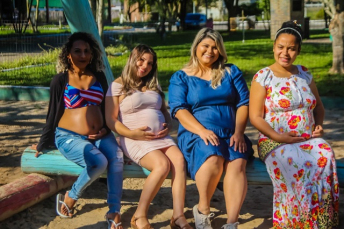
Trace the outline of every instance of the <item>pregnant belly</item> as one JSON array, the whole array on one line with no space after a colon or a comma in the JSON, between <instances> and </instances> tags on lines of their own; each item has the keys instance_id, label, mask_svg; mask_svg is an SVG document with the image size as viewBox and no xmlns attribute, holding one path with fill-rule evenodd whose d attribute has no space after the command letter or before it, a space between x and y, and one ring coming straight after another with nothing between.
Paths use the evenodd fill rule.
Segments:
<instances>
[{"instance_id":1,"label":"pregnant belly","mask_svg":"<svg viewBox=\"0 0 344 229\"><path fill-rule=\"evenodd\" d=\"M292 115L287 117L289 118L281 118L279 122L275 123L275 130L280 133L288 132L292 132L296 134L296 136L301 136L307 139L311 138L312 133L314 126L314 121L311 115L310 116Z\"/></svg>"},{"instance_id":2,"label":"pregnant belly","mask_svg":"<svg viewBox=\"0 0 344 229\"><path fill-rule=\"evenodd\" d=\"M135 129L145 126L147 126L148 127L146 131L155 133L156 134L164 128L163 123L165 122L165 118L160 110L148 109L144 109L131 114L123 114L122 117L122 121L125 126L132 130Z\"/></svg>"}]
</instances>

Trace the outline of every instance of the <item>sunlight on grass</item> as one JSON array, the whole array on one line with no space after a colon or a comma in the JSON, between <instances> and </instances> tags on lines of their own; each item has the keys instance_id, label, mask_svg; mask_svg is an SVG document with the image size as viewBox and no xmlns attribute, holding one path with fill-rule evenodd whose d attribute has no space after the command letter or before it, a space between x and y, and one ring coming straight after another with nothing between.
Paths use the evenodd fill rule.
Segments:
<instances>
[{"instance_id":1,"label":"sunlight on grass","mask_svg":"<svg viewBox=\"0 0 344 229\"><path fill-rule=\"evenodd\" d=\"M164 91L168 89L169 81L172 74L183 67L188 61L190 57L190 48L195 35L198 31L187 31L183 32L168 33L165 39L161 39L159 35L154 33L132 34L133 43L127 46L123 44L119 45L111 45L105 48L111 68L115 78L119 76L126 62L130 52L130 47L134 47L137 43L143 43L152 46L156 52L158 57L158 71L159 81ZM245 79L249 86L253 75L259 70L274 63L272 48L274 42L269 39L269 33L265 31L248 31L245 35L245 43L242 42L242 36L241 32L231 33L222 33L224 40L228 56L228 62L237 65L243 72ZM55 72L55 64L60 49L52 49L41 53L35 56L25 55L11 62L0 63L0 80L0 84L23 85L40 85L49 86L50 81ZM306 66L312 72L321 96L344 96L344 90L340 89L344 86L344 77L337 75L329 75L327 71L331 68L332 62L332 49L331 44L312 44L306 43L302 45L302 50L295 63ZM51 65L41 67L25 68L16 71L8 72L1 72L1 70L31 65L41 64L44 63L50 63ZM311 31L311 39L316 39L329 36L328 31L322 30Z\"/></svg>"}]
</instances>

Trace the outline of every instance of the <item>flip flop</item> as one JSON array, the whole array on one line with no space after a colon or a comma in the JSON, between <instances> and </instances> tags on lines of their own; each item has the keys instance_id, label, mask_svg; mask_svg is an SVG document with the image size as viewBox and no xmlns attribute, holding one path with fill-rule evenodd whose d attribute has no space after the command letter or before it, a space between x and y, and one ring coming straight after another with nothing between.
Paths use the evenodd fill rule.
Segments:
<instances>
[{"instance_id":1,"label":"flip flop","mask_svg":"<svg viewBox=\"0 0 344 229\"><path fill-rule=\"evenodd\" d=\"M71 218L71 216L69 216L70 212L71 214L73 210L69 208L67 204L62 200L64 200L64 196L61 194L57 194L56 199L56 211L58 215L64 218ZM64 205L68 212L68 215L64 215L60 210L62 205Z\"/></svg>"},{"instance_id":2,"label":"flip flop","mask_svg":"<svg viewBox=\"0 0 344 229\"><path fill-rule=\"evenodd\" d=\"M106 220L108 224L108 229L111 229L112 223L115 227L115 229L119 228L117 227L123 224L120 222L116 224L116 222L114 220L107 218L107 213L104 217Z\"/></svg>"}]
</instances>

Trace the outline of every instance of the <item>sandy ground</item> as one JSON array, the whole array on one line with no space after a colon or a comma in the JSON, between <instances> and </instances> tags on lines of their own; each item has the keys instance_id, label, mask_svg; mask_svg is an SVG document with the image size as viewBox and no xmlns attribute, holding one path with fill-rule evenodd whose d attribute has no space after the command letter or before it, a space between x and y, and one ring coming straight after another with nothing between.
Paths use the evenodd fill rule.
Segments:
<instances>
[{"instance_id":1,"label":"sandy ground","mask_svg":"<svg viewBox=\"0 0 344 229\"><path fill-rule=\"evenodd\" d=\"M26 102L0 101L0 186L26 175L20 170L20 158L23 151L26 147L38 141L44 123L47 110L47 102ZM77 202L75 218L69 219L62 219L55 214L55 195L7 219L0 223L0 229L19 228L57 228L62 229L78 228L87 229L108 227L103 217L107 211L106 196L106 184L100 179L87 188L82 198ZM264 229L272 227L272 186L249 185L247 196L240 213L239 229ZM169 228L169 223L172 213L172 205L170 180L166 180L158 194L151 204L148 217L154 228ZM335 150L336 158L344 162L344 110L326 110L324 128L326 132L325 139L329 141ZM130 220L136 208L139 197L145 179L125 179L122 202L122 221L125 229L130 227ZM223 193L217 189L213 197L211 209L215 214L212 224L215 229L219 228L225 223L226 217ZM193 225L192 207L198 202L197 190L194 182L189 180L187 184L187 190L185 214L189 222ZM250 124L247 129L247 134L256 146L257 132ZM344 198L340 198L340 218L344 219ZM176 137L176 129L172 128L172 136ZM339 228L344 228L344 220L342 220ZM344 193L344 189L340 189L341 193Z\"/></svg>"}]
</instances>

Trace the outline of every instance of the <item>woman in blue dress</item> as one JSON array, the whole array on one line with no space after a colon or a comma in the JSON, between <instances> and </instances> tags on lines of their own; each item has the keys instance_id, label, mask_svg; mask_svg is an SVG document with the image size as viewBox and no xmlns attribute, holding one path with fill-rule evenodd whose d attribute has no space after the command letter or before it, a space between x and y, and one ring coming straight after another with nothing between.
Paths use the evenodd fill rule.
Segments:
<instances>
[{"instance_id":1,"label":"woman in blue dress","mask_svg":"<svg viewBox=\"0 0 344 229\"><path fill-rule=\"evenodd\" d=\"M188 174L195 180L199 195L199 203L193 207L196 229L212 229L210 219L214 214L210 212L210 202L223 172L225 173L224 180L224 193L228 219L223 228L228 229L237 228L239 213L247 191L247 183L245 170L247 161L253 153L251 141L244 135L248 117L249 92L241 71L234 64L226 64L227 56L221 35L217 31L207 28L199 30L192 44L190 61L183 69L178 71L171 77L169 89L169 104L171 111L171 116L179 121L178 144L187 162Z\"/></svg>"}]
</instances>

